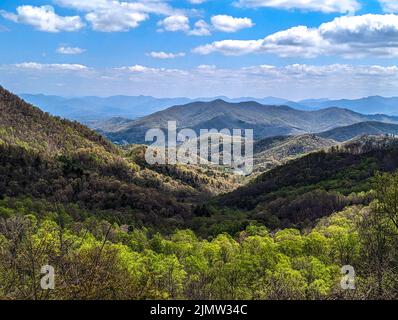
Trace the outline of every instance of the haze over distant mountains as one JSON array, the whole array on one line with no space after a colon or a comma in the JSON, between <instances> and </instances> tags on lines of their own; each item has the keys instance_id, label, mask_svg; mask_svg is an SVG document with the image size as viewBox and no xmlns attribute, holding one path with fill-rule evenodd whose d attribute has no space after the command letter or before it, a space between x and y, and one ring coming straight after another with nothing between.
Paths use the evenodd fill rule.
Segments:
<instances>
[{"instance_id":1,"label":"haze over distant mountains","mask_svg":"<svg viewBox=\"0 0 398 320\"><path fill-rule=\"evenodd\" d=\"M119 118L107 121L105 125L96 128L113 141L119 143L144 143L145 133L152 128L158 128L167 129L168 121L177 121L177 128L190 128L199 133L200 129L214 129L221 130L225 128L234 129L253 129L255 140L282 135L298 135L308 133L316 133L325 131L362 122L374 121L398 124L398 117L382 115L365 115L345 109L335 108L330 108L313 111L304 111L285 106L264 105L256 102L248 102L232 103L220 99L209 102L195 102L184 105L178 105L139 119L129 121Z\"/></svg>"},{"instance_id":2,"label":"haze over distant mountains","mask_svg":"<svg viewBox=\"0 0 398 320\"><path fill-rule=\"evenodd\" d=\"M198 101L208 102L218 99L234 103L253 101L266 105L288 106L295 109L308 111L334 107L345 108L359 113L368 114L377 114L398 115L398 97L387 98L376 96L353 100L309 99L297 102L275 97L256 98L252 97L231 98L225 97L204 98L191 99L182 97L172 98L157 98L149 96L123 96L101 97L88 96L86 97L63 97L50 95L36 94L21 94L20 97L32 104L39 106L42 110L51 114L69 119L91 124L97 121L103 121L111 118L118 117L133 119L149 115L153 113L176 105L180 105Z\"/></svg>"},{"instance_id":3,"label":"haze over distant mountains","mask_svg":"<svg viewBox=\"0 0 398 320\"><path fill-rule=\"evenodd\" d=\"M343 99L339 100L318 99L320 100L306 100L298 102L298 104L317 109L327 108L332 107L336 107L349 109L353 111L365 114L377 114L398 115L398 97L391 97L372 96L354 100Z\"/></svg>"},{"instance_id":4,"label":"haze over distant mountains","mask_svg":"<svg viewBox=\"0 0 398 320\"><path fill-rule=\"evenodd\" d=\"M255 101L262 104L273 105L286 105L301 110L312 110L311 106L302 105L298 103L284 99L272 97L260 98L248 97L234 98L232 99L224 96L214 97L204 97L193 99L183 97L171 98L157 98L150 96L122 96L100 97L93 96L79 97L64 97L52 95L36 94L21 94L20 97L29 103L39 106L42 110L51 114L73 120L84 122L89 124L93 121L105 120L110 118L119 117L130 119L136 119L173 106L185 104L197 101L202 101L207 102L219 99L229 102L234 102Z\"/></svg>"},{"instance_id":5,"label":"haze over distant mountains","mask_svg":"<svg viewBox=\"0 0 398 320\"><path fill-rule=\"evenodd\" d=\"M327 139L331 139L336 141L341 142L347 141L359 136L368 135L380 136L381 135L389 135L398 136L398 125L389 123L371 121L369 122L363 122L354 124L349 126L339 127L317 134L320 137Z\"/></svg>"},{"instance_id":6,"label":"haze over distant mountains","mask_svg":"<svg viewBox=\"0 0 398 320\"><path fill-rule=\"evenodd\" d=\"M21 94L20 97L29 103L38 106L44 111L53 115L83 122L87 122L108 119L114 117L122 117L132 119L144 116L177 104L183 104L192 101L186 98L179 98L171 99L167 98L161 99L148 96L127 96L97 97L93 96L81 97L70 97L72 98L48 95L43 95Z\"/></svg>"}]
</instances>

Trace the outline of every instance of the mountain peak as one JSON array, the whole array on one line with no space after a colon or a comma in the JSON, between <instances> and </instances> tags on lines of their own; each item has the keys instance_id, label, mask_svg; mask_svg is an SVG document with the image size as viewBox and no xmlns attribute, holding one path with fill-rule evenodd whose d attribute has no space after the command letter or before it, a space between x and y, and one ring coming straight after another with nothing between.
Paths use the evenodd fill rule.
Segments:
<instances>
[{"instance_id":1,"label":"mountain peak","mask_svg":"<svg viewBox=\"0 0 398 320\"><path fill-rule=\"evenodd\" d=\"M341 126L345 126L360 122L374 120L387 121L398 123L397 119L385 116L380 117L368 116L337 107L316 111L300 111L287 106L269 106L254 102L246 102L230 103L220 99L208 102L195 102L184 105L179 105L122 125L124 129L115 131L105 130L106 134L112 141L119 142L126 141L130 143L145 143L145 132L151 128L158 128L167 129L168 121L176 121L178 129L189 128L200 134L200 129L214 129L218 130L227 129L252 129L254 133L254 139L259 139L281 135L294 135L326 131Z\"/></svg>"}]
</instances>

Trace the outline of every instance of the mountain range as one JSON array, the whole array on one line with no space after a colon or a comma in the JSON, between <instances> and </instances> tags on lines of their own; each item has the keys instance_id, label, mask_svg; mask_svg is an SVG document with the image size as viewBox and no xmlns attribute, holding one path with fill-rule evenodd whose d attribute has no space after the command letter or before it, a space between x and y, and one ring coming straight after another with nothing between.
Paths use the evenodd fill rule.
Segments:
<instances>
[{"instance_id":1,"label":"mountain range","mask_svg":"<svg viewBox=\"0 0 398 320\"><path fill-rule=\"evenodd\" d=\"M145 143L145 134L149 129L156 128L167 129L168 121L177 121L177 128L190 128L199 133L201 129L214 129L221 130L225 128L234 129L254 129L254 140L283 135L295 135L321 132L362 122L374 121L398 124L398 117L382 115L364 115L346 109L330 108L313 111L303 111L284 106L263 105L257 102L250 102L230 103L219 99L208 102L195 102L183 105L178 105L139 119L128 121L120 118L107 121L104 126L99 125L97 129L111 140L120 144L133 143Z\"/></svg>"},{"instance_id":2,"label":"mountain range","mask_svg":"<svg viewBox=\"0 0 398 320\"><path fill-rule=\"evenodd\" d=\"M263 128L295 134L255 140L256 162L265 164L261 171L248 177L237 177L221 166L193 165L160 165L147 163L144 156L147 145L118 146L82 124L50 115L27 103L0 86L0 267L2 279L0 283L0 299L75 299L79 300L132 299L148 300L171 299L213 300L260 299L367 299L382 298L379 293L372 293L377 275L382 269L384 279L396 279L396 227L392 219L396 213L398 153L397 125L394 116L365 116L345 109L333 108L316 111L301 111L287 107L268 106L253 102L230 103L220 100L178 106L132 122L142 126L153 125L163 126L168 119L176 116L183 124L198 128L204 124ZM340 291L342 265L366 266L355 270L361 280L359 289L352 292ZM57 290L39 290L42 264L47 264L60 272L56 273ZM131 120L117 118L107 122L108 129L116 133L131 129ZM396 296L396 287L391 288L389 280L387 287L379 287L388 299ZM326 129L330 129L319 134L299 134L304 131ZM370 132L378 136L362 135Z\"/></svg>"},{"instance_id":3,"label":"mountain range","mask_svg":"<svg viewBox=\"0 0 398 320\"><path fill-rule=\"evenodd\" d=\"M392 137L378 136L361 136L342 144L329 149L313 152L283 164L259 175L253 180L230 193L222 195L216 200L219 206L250 211L251 215L267 224L273 224L284 227L292 223L301 224L307 219L314 220L340 210L346 206L369 202L372 198L370 194L360 193L371 189L372 179L377 171L395 171L398 167L398 140Z\"/></svg>"},{"instance_id":4,"label":"mountain range","mask_svg":"<svg viewBox=\"0 0 398 320\"><path fill-rule=\"evenodd\" d=\"M184 202L198 201L203 197L207 197L234 188L235 178L211 168L204 168L173 166L148 166L143 158L142 148L133 147L122 149L82 124L52 116L29 104L0 86L0 199L7 197L31 197L64 204L73 203L83 210L92 210L113 220L118 219L138 224L155 225L164 228L173 225L174 227L191 216L191 206Z\"/></svg>"},{"instance_id":5,"label":"mountain range","mask_svg":"<svg viewBox=\"0 0 398 320\"><path fill-rule=\"evenodd\" d=\"M229 98L224 96L216 97L204 97L193 99L183 97L171 98L157 98L149 96L122 96L100 97L91 96L83 97L64 97L52 95L34 94L21 94L20 97L32 104L40 107L43 111L72 120L76 120L89 125L94 125L99 121L103 121L110 118L119 117L130 119L130 120L149 115L155 112L177 105L186 104L199 101L207 102L219 99L233 103L237 103L249 101L254 101L265 105L288 106L294 109L308 111L334 107L345 108L359 113L368 114L376 114L381 113L389 115L398 115L398 98L388 98L376 96L353 100L308 99L297 102L281 98L273 97L258 98L252 97Z\"/></svg>"},{"instance_id":6,"label":"mountain range","mask_svg":"<svg viewBox=\"0 0 398 320\"><path fill-rule=\"evenodd\" d=\"M236 228L225 219L232 219L238 229L249 222L247 218L277 227L293 224L307 223L356 201L362 204L367 199L347 197L351 193L369 190L368 180L376 170L388 171L398 167L396 140L390 137L374 138L360 137L341 145L340 141L371 132L380 135L387 133L395 134L397 129L397 118L380 115L366 116L344 109L333 108L315 111L302 111L287 107L266 106L255 102L228 103L222 100L207 102L197 102L173 107L169 109L135 121L116 119L114 123L124 128L111 134L134 134L136 128L151 126L165 127L167 121L176 119L182 124L193 128L235 126L239 128L256 127L265 136L281 132L294 135L261 139L255 142L255 161L263 167L251 182L244 185L226 172L212 168L178 165L149 165L144 160L145 146L134 146L118 147L83 125L53 116L41 111L0 87L0 177L0 197L32 197L65 204L72 204L84 210L90 210L112 221L125 222L170 230L178 226L191 225L205 235L211 223L214 232L225 223L231 228ZM244 210L238 216L225 214L224 208L235 207ZM324 131L318 135L305 133L308 131ZM212 203L216 206L210 209L206 206ZM219 193L224 194L218 198L213 197ZM273 160L270 166L265 162ZM377 149L379 144L385 149ZM336 196L337 190L342 195Z\"/></svg>"},{"instance_id":7,"label":"mountain range","mask_svg":"<svg viewBox=\"0 0 398 320\"><path fill-rule=\"evenodd\" d=\"M336 100L321 99L319 100L306 100L298 102L298 104L317 109L320 109L332 107L336 107L349 109L353 111L365 114L379 114L398 115L398 97L391 97L371 96L353 100L346 99Z\"/></svg>"},{"instance_id":8,"label":"mountain range","mask_svg":"<svg viewBox=\"0 0 398 320\"><path fill-rule=\"evenodd\" d=\"M20 94L20 97L31 104L39 106L43 111L48 112L53 115L60 116L68 119L80 121L89 124L94 124L98 121L103 121L112 118L118 117L130 119L134 119L154 113L176 105L186 104L197 101L202 101L207 102L219 99L233 103L248 101L255 101L263 104L274 105L287 105L297 109L309 110L313 109L308 106L284 99L272 97L258 98L251 97L229 98L224 96L214 97L204 97L193 99L183 97L171 98L157 98L150 96L122 96L100 97L93 96L79 97L64 97L52 95L36 94Z\"/></svg>"},{"instance_id":9,"label":"mountain range","mask_svg":"<svg viewBox=\"0 0 398 320\"><path fill-rule=\"evenodd\" d=\"M347 141L356 137L366 135L387 135L398 136L398 125L389 123L371 121L369 122L362 122L354 124L349 126L334 128L334 129L323 132L316 134L320 137L327 139L331 139L336 141L341 142Z\"/></svg>"},{"instance_id":10,"label":"mountain range","mask_svg":"<svg viewBox=\"0 0 398 320\"><path fill-rule=\"evenodd\" d=\"M328 149L339 144L339 142L313 134L303 134L305 135L291 136L280 136L267 138L254 142L254 172L259 173L264 172L284 164L293 159L304 156L304 155L324 149Z\"/></svg>"}]
</instances>

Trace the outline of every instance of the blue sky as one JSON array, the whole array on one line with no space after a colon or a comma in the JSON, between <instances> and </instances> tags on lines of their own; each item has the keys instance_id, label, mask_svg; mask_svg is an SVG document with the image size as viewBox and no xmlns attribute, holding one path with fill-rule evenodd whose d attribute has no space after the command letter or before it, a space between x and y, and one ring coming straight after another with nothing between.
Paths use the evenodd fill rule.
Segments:
<instances>
[{"instance_id":1,"label":"blue sky","mask_svg":"<svg viewBox=\"0 0 398 320\"><path fill-rule=\"evenodd\" d=\"M306 98L352 98L371 95L398 96L398 15L398 0L171 0L1 0L0 5L0 84L18 93L26 92L65 95L151 95L160 97L181 96L193 97L226 95L231 97L244 96L263 97L273 95L296 100Z\"/></svg>"}]
</instances>

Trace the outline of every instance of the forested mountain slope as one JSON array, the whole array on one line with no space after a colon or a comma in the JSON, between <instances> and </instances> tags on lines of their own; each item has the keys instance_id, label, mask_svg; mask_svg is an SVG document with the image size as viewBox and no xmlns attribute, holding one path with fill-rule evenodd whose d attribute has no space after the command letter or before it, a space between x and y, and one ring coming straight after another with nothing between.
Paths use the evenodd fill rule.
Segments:
<instances>
[{"instance_id":1,"label":"forested mountain slope","mask_svg":"<svg viewBox=\"0 0 398 320\"><path fill-rule=\"evenodd\" d=\"M293 136L282 136L272 137L256 141L254 144L254 158L256 171L259 172L274 168L275 166L283 164L290 160L307 154L316 151L329 148L335 146L353 139L359 138L363 136L394 136L398 135L398 125L396 124L373 121L357 123L349 126L338 127L327 131L314 134L308 134Z\"/></svg>"},{"instance_id":2,"label":"forested mountain slope","mask_svg":"<svg viewBox=\"0 0 398 320\"><path fill-rule=\"evenodd\" d=\"M326 151L312 153L262 174L250 184L209 202L211 192L202 198L205 183L220 189L228 185L228 178L222 170L179 166L150 166L142 159L146 146L116 147L81 125L46 115L4 90L0 89L0 271L0 299L206 299L210 300L241 299L397 299L397 225L398 173L374 176L377 170L390 172L398 168L398 141L390 137L360 137ZM52 265L56 271L56 290L39 290L42 265ZM341 268L345 265L354 266L357 277L356 290L343 290L341 286ZM260 153L285 142L289 144L289 137L260 142L256 147ZM310 141L324 141L310 135Z\"/></svg>"},{"instance_id":3,"label":"forested mountain slope","mask_svg":"<svg viewBox=\"0 0 398 320\"><path fill-rule=\"evenodd\" d=\"M339 143L335 140L323 138L313 134L304 134L306 135L290 136L281 136L263 139L255 142L254 145L254 163L256 172L263 172L285 163L291 160L315 151L326 149Z\"/></svg>"},{"instance_id":4,"label":"forested mountain slope","mask_svg":"<svg viewBox=\"0 0 398 320\"><path fill-rule=\"evenodd\" d=\"M139 225L143 223L166 229L172 226L183 225L185 220L191 217L191 202L205 194L209 197L213 192L225 190L221 177L219 182L214 179L212 170L202 171L191 169L171 167L155 170L142 165L130 152L116 147L101 136L80 124L53 117L28 104L1 87L0 92L0 198L26 196L48 200L54 203L73 203L84 209L94 210L99 214L105 215L112 219L118 219Z\"/></svg>"},{"instance_id":5,"label":"forested mountain slope","mask_svg":"<svg viewBox=\"0 0 398 320\"><path fill-rule=\"evenodd\" d=\"M217 204L250 212L250 216L258 219L273 227L289 226L293 224L302 226L321 217L340 210L350 204L367 203L371 198L371 194L366 194L370 189L372 178L377 171L391 172L398 168L398 140L392 138L363 136L342 146L336 146L327 151L316 152L295 160L271 170L259 176L252 182L228 194L221 196Z\"/></svg>"},{"instance_id":6,"label":"forested mountain slope","mask_svg":"<svg viewBox=\"0 0 398 320\"><path fill-rule=\"evenodd\" d=\"M101 149L105 152L116 152L116 148L102 137L86 127L78 123L60 119L43 112L40 109L26 103L0 86L0 126L1 130L0 135L1 142L13 145L20 145L28 149L47 154L68 153L80 148L92 148L96 147Z\"/></svg>"},{"instance_id":7,"label":"forested mountain slope","mask_svg":"<svg viewBox=\"0 0 398 320\"><path fill-rule=\"evenodd\" d=\"M356 137L364 135L398 135L398 125L396 124L386 123L374 121L369 122L363 122L355 124L348 126L340 127L324 132L317 134L320 137L328 139L332 139L341 142L347 141Z\"/></svg>"},{"instance_id":8,"label":"forested mountain slope","mask_svg":"<svg viewBox=\"0 0 398 320\"><path fill-rule=\"evenodd\" d=\"M350 125L355 123L373 120L392 123L398 123L398 118L381 115L364 115L344 109L334 108L312 111L301 111L285 106L272 106L264 105L254 102L229 103L222 100L216 100L209 102L197 102L173 107L137 120L126 122L118 126L118 130L112 130L106 135L113 141L121 143L143 143L146 130L153 128L159 128L166 129L168 121L177 121L177 128L190 128L199 133L200 129L214 129L221 130L226 128L233 129L254 129L254 139L258 139L281 135L293 135L325 131L336 127Z\"/></svg>"}]
</instances>

